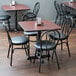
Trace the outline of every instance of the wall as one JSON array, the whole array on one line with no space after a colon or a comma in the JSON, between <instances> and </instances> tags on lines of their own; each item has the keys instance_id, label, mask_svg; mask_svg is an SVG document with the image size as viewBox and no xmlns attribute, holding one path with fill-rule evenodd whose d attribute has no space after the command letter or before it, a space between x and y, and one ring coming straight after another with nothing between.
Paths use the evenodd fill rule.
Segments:
<instances>
[{"instance_id":1,"label":"wall","mask_svg":"<svg viewBox=\"0 0 76 76\"><path fill-rule=\"evenodd\" d=\"M41 4L40 9L38 16L39 16L43 19L53 20L53 22L56 16L56 11L54 7L54 2L53 4L54 0L14 0L19 4L24 4L30 7L31 11L33 9L34 5L37 1L40 2L40 6ZM14 24L14 12L5 12L2 8L1 6L3 5L10 4L10 1L12 0L0 0L0 15L5 14L10 14L12 18L11 19L11 24ZM18 21L22 20L21 19L22 12L18 12L19 17L18 15ZM63 1L63 0L56 0L59 1ZM68 1L69 0L65 0L64 1Z\"/></svg>"}]
</instances>

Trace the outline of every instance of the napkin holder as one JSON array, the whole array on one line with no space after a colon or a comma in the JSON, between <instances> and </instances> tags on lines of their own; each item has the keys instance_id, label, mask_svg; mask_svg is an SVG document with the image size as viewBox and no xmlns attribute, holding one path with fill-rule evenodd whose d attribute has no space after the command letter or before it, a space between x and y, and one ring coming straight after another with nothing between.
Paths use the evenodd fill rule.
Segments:
<instances>
[{"instance_id":1,"label":"napkin holder","mask_svg":"<svg viewBox=\"0 0 76 76\"><path fill-rule=\"evenodd\" d=\"M38 24L37 22L37 26L43 26L44 24L42 21L41 24Z\"/></svg>"},{"instance_id":2,"label":"napkin holder","mask_svg":"<svg viewBox=\"0 0 76 76\"><path fill-rule=\"evenodd\" d=\"M11 3L12 6L16 5L16 1L13 0Z\"/></svg>"},{"instance_id":3,"label":"napkin holder","mask_svg":"<svg viewBox=\"0 0 76 76\"><path fill-rule=\"evenodd\" d=\"M37 26L42 26L43 24L43 22L42 22L40 17L38 17L36 18Z\"/></svg>"}]
</instances>

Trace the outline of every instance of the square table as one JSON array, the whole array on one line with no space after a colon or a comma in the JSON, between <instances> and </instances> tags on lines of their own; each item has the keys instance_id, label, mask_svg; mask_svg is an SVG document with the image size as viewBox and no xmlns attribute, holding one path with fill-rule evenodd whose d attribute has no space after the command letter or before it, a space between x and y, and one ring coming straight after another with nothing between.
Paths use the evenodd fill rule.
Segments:
<instances>
[{"instance_id":1,"label":"square table","mask_svg":"<svg viewBox=\"0 0 76 76\"><path fill-rule=\"evenodd\" d=\"M48 20L42 20L43 25L38 26L37 24L36 26L36 21L22 21L18 22L21 27L22 27L24 31L41 31L54 30L60 30L58 29L62 28L53 22Z\"/></svg>"},{"instance_id":2,"label":"square table","mask_svg":"<svg viewBox=\"0 0 76 76\"><path fill-rule=\"evenodd\" d=\"M31 9L27 6L22 4L18 4L14 5L10 5L12 6L8 5L3 5L2 8L6 11L14 11L15 13L15 29L18 30L18 26L17 19L17 12L20 11L24 10L28 10Z\"/></svg>"},{"instance_id":3,"label":"square table","mask_svg":"<svg viewBox=\"0 0 76 76\"><path fill-rule=\"evenodd\" d=\"M21 22L19 22L19 25L22 27L23 30L25 31L38 31L38 37L40 37L40 33L41 31L47 31L47 30L59 30L60 28L62 28L53 22L48 20L42 20L43 25L40 25L40 26L36 25L36 21L21 21ZM39 38L38 39L39 39Z\"/></svg>"},{"instance_id":4,"label":"square table","mask_svg":"<svg viewBox=\"0 0 76 76\"><path fill-rule=\"evenodd\" d=\"M40 39L40 37L41 31L54 30L60 30L62 28L53 22L48 20L42 20L42 22L43 24L39 26L37 24L36 26L36 21L24 21L18 22L20 26L21 26L24 31L38 31L38 39ZM31 56L27 58L29 59L28 60L35 58L35 56ZM47 57L47 56L46 55L46 57Z\"/></svg>"}]
</instances>

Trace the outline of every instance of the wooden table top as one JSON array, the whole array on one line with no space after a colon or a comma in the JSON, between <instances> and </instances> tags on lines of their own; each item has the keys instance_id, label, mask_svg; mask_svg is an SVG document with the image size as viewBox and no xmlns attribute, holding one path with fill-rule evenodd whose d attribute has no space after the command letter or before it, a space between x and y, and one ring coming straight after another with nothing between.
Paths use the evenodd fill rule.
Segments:
<instances>
[{"instance_id":1,"label":"wooden table top","mask_svg":"<svg viewBox=\"0 0 76 76\"><path fill-rule=\"evenodd\" d=\"M76 9L76 1L71 2L67 1L69 2L63 2L64 5L65 3L65 5L74 9Z\"/></svg>"},{"instance_id":2,"label":"wooden table top","mask_svg":"<svg viewBox=\"0 0 76 76\"><path fill-rule=\"evenodd\" d=\"M22 27L24 31L39 31L52 30L57 30L62 28L60 27L56 24L55 23L48 20L42 20L43 24L42 26L38 26L36 23L36 21L24 21L18 22L21 27Z\"/></svg>"},{"instance_id":3,"label":"wooden table top","mask_svg":"<svg viewBox=\"0 0 76 76\"><path fill-rule=\"evenodd\" d=\"M23 10L27 10L31 9L27 6L22 4L17 4L15 5L10 5L12 6L8 5L3 5L2 8L6 11L10 11Z\"/></svg>"}]
</instances>

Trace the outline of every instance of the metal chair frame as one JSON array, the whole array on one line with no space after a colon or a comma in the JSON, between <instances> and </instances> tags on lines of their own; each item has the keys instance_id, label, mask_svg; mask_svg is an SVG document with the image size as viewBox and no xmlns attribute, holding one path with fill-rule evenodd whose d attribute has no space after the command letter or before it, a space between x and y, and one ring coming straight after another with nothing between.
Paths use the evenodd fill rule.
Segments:
<instances>
[{"instance_id":1,"label":"metal chair frame","mask_svg":"<svg viewBox=\"0 0 76 76\"><path fill-rule=\"evenodd\" d=\"M25 20L36 20L36 18L38 14L40 7L40 3L38 1L34 6L34 8L32 12L28 12L23 15L22 18L23 22Z\"/></svg>"},{"instance_id":2,"label":"metal chair frame","mask_svg":"<svg viewBox=\"0 0 76 76\"><path fill-rule=\"evenodd\" d=\"M11 30L9 18L10 20L11 16L7 15L1 15L0 18L0 22L1 20L4 25L6 21L9 29L10 32Z\"/></svg>"},{"instance_id":3,"label":"metal chair frame","mask_svg":"<svg viewBox=\"0 0 76 76\"><path fill-rule=\"evenodd\" d=\"M41 34L40 40L36 42L35 47L36 49L34 61L35 64L35 58L38 58L40 62L39 65L39 74L41 71L41 67L42 59L44 58L48 58L48 62L49 61L50 53L50 51L54 52L52 53L55 54L57 65L59 70L60 68L57 55L56 50L56 48L58 44L59 40L54 40L53 37L49 39L48 34L49 36L49 33L53 32L57 32L58 34L60 33L56 30L57 31L46 31ZM44 56L44 52L46 52L45 54ZM59 35L59 37L60 37L60 36Z\"/></svg>"},{"instance_id":4,"label":"metal chair frame","mask_svg":"<svg viewBox=\"0 0 76 76\"><path fill-rule=\"evenodd\" d=\"M61 42L57 43L61 45L61 51L63 48L63 43L66 43L66 45L68 49L69 58L71 56L69 46L68 39L71 32L73 28L73 18L70 16L64 16L64 18L62 18L61 22L62 24L61 25L60 38L60 39L59 38L57 35L57 33L54 37L53 35L54 34L49 34L50 37L52 37L52 36L57 40L58 38L60 41Z\"/></svg>"},{"instance_id":5,"label":"metal chair frame","mask_svg":"<svg viewBox=\"0 0 76 76\"><path fill-rule=\"evenodd\" d=\"M30 56L29 45L29 39L27 37L23 36L19 36L13 37L11 39L9 32L10 31L8 31L6 26L4 26L5 30L7 33L7 34L9 45L7 57L8 59L9 57L10 52L11 52L10 65L11 66L12 66L12 62L13 54L15 49L21 49L25 49L26 55L29 56ZM13 42L12 40L16 38L16 37L19 38L21 37L22 38L26 39L25 42L17 43L19 42ZM20 48L20 46L19 47L19 48L13 48L15 47L13 46L18 46L19 45L21 45L23 47ZM20 40L22 41L21 38ZM17 38L17 40L18 40L18 39Z\"/></svg>"}]
</instances>

